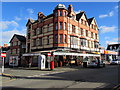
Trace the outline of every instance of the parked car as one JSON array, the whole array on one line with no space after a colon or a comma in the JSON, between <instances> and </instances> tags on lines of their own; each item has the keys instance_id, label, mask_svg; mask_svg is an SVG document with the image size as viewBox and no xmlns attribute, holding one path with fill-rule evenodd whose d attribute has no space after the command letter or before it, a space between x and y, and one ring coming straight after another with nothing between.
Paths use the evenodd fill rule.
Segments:
<instances>
[{"instance_id":1,"label":"parked car","mask_svg":"<svg viewBox=\"0 0 120 90\"><path fill-rule=\"evenodd\" d=\"M94 60L92 61L87 63L87 67L105 67L105 63L102 62L104 61L98 60Z\"/></svg>"},{"instance_id":2,"label":"parked car","mask_svg":"<svg viewBox=\"0 0 120 90\"><path fill-rule=\"evenodd\" d=\"M109 63L112 64L120 64L120 59L116 59L114 60L113 60Z\"/></svg>"}]
</instances>

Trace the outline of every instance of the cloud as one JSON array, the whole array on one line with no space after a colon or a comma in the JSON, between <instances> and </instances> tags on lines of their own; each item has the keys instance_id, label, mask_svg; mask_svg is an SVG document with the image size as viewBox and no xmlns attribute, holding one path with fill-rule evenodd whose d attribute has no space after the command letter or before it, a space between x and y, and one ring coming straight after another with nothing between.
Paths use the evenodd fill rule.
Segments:
<instances>
[{"instance_id":1,"label":"cloud","mask_svg":"<svg viewBox=\"0 0 120 90\"><path fill-rule=\"evenodd\" d=\"M103 33L114 32L116 28L115 26L108 27L106 26L100 26L99 28L101 33Z\"/></svg>"},{"instance_id":2,"label":"cloud","mask_svg":"<svg viewBox=\"0 0 120 90\"><path fill-rule=\"evenodd\" d=\"M107 14L103 14L99 15L99 18L111 17L114 15L114 11L112 11Z\"/></svg>"},{"instance_id":3,"label":"cloud","mask_svg":"<svg viewBox=\"0 0 120 90\"><path fill-rule=\"evenodd\" d=\"M15 20L18 21L22 20L20 19L22 18L20 18L16 16L15 15Z\"/></svg>"},{"instance_id":4,"label":"cloud","mask_svg":"<svg viewBox=\"0 0 120 90\"><path fill-rule=\"evenodd\" d=\"M8 28L10 26L18 27L20 25L15 21L0 21L0 27L3 27L1 29L3 30Z\"/></svg>"},{"instance_id":5,"label":"cloud","mask_svg":"<svg viewBox=\"0 0 120 90\"><path fill-rule=\"evenodd\" d=\"M29 8L28 10L27 8L28 15L23 19L28 20L28 18L30 18L34 20L36 20L36 15L34 14L34 10Z\"/></svg>"},{"instance_id":6,"label":"cloud","mask_svg":"<svg viewBox=\"0 0 120 90\"><path fill-rule=\"evenodd\" d=\"M27 12L31 14L35 13L34 12L34 10L29 8L28 10L27 8Z\"/></svg>"},{"instance_id":7,"label":"cloud","mask_svg":"<svg viewBox=\"0 0 120 90\"><path fill-rule=\"evenodd\" d=\"M77 10L79 11L74 11L76 14L80 13L81 10Z\"/></svg>"},{"instance_id":8,"label":"cloud","mask_svg":"<svg viewBox=\"0 0 120 90\"><path fill-rule=\"evenodd\" d=\"M115 9L118 9L119 8L118 4L116 7L115 5Z\"/></svg>"},{"instance_id":9,"label":"cloud","mask_svg":"<svg viewBox=\"0 0 120 90\"><path fill-rule=\"evenodd\" d=\"M109 16L106 14L102 15L99 15L99 18L104 18Z\"/></svg>"},{"instance_id":10,"label":"cloud","mask_svg":"<svg viewBox=\"0 0 120 90\"><path fill-rule=\"evenodd\" d=\"M114 15L114 12L112 11L110 12L109 12L108 16L110 16L110 17Z\"/></svg>"},{"instance_id":11,"label":"cloud","mask_svg":"<svg viewBox=\"0 0 120 90\"><path fill-rule=\"evenodd\" d=\"M0 42L1 42L3 43L2 44L6 43L10 43L9 42L14 34L25 35L26 35L26 29L21 30L23 31L17 30L15 27L14 29L10 31L6 31L2 32L2 41L1 40Z\"/></svg>"},{"instance_id":12,"label":"cloud","mask_svg":"<svg viewBox=\"0 0 120 90\"><path fill-rule=\"evenodd\" d=\"M113 38L111 39L106 41L106 44L116 44L120 43L120 38Z\"/></svg>"},{"instance_id":13,"label":"cloud","mask_svg":"<svg viewBox=\"0 0 120 90\"><path fill-rule=\"evenodd\" d=\"M105 38L106 40L111 38L107 36Z\"/></svg>"},{"instance_id":14,"label":"cloud","mask_svg":"<svg viewBox=\"0 0 120 90\"><path fill-rule=\"evenodd\" d=\"M110 41L106 41L107 46L109 44L118 44L118 42Z\"/></svg>"}]
</instances>

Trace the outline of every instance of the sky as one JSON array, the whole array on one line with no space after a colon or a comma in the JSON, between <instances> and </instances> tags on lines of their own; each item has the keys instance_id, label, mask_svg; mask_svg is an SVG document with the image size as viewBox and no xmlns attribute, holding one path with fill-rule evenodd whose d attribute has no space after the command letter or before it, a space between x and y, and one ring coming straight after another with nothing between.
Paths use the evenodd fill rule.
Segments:
<instances>
[{"instance_id":1,"label":"sky","mask_svg":"<svg viewBox=\"0 0 120 90\"><path fill-rule=\"evenodd\" d=\"M10 40L14 34L26 35L26 24L29 18L36 20L38 12L42 12L46 15L48 15L52 13L55 7L59 4L64 4L68 9L68 5L71 4L72 4L75 12L78 13L81 11L85 11L87 16L87 18L95 17L99 30L100 46L106 48L107 46L107 44L111 44L119 42L118 41L118 6L119 8L118 2L2 2L2 19L0 22L0 27L3 27L1 28L0 28L2 32L2 41L1 41L3 46L4 43L9 43Z\"/></svg>"}]
</instances>

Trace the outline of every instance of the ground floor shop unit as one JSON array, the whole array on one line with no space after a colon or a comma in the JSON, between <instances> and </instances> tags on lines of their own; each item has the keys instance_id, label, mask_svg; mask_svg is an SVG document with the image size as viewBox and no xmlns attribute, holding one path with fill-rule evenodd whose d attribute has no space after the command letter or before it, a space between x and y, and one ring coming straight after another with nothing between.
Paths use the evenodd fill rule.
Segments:
<instances>
[{"instance_id":1,"label":"ground floor shop unit","mask_svg":"<svg viewBox=\"0 0 120 90\"><path fill-rule=\"evenodd\" d=\"M83 53L66 51L55 50L52 50L48 51L42 51L31 53L29 53L23 54L23 61L22 59L23 63L23 66L31 66L29 65L34 66L38 66L39 62L38 64L39 56L44 55L45 55L46 60L45 61L45 68L49 68L49 65L48 64L53 61L54 62L54 66L56 67L60 67L65 66L69 64L71 65L72 64L77 65L81 65L83 61L86 61L84 60L88 61L88 60L90 61L96 58L99 58L100 60L100 54L90 53L85 53L85 50ZM50 57L49 55L50 53Z\"/></svg>"}]
</instances>

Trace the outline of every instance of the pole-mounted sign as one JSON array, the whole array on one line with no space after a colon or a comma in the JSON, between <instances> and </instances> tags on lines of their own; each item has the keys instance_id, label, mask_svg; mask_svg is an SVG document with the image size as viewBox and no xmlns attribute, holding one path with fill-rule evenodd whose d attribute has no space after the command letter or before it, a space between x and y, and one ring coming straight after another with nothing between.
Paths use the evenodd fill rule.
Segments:
<instances>
[{"instance_id":1,"label":"pole-mounted sign","mask_svg":"<svg viewBox=\"0 0 120 90\"><path fill-rule=\"evenodd\" d=\"M1 57L6 57L6 53L1 53Z\"/></svg>"},{"instance_id":2,"label":"pole-mounted sign","mask_svg":"<svg viewBox=\"0 0 120 90\"><path fill-rule=\"evenodd\" d=\"M2 75L4 72L4 58L6 57L6 53L1 53L1 57L3 57L2 64Z\"/></svg>"},{"instance_id":3,"label":"pole-mounted sign","mask_svg":"<svg viewBox=\"0 0 120 90\"><path fill-rule=\"evenodd\" d=\"M48 53L48 56L51 56L51 53Z\"/></svg>"}]
</instances>

